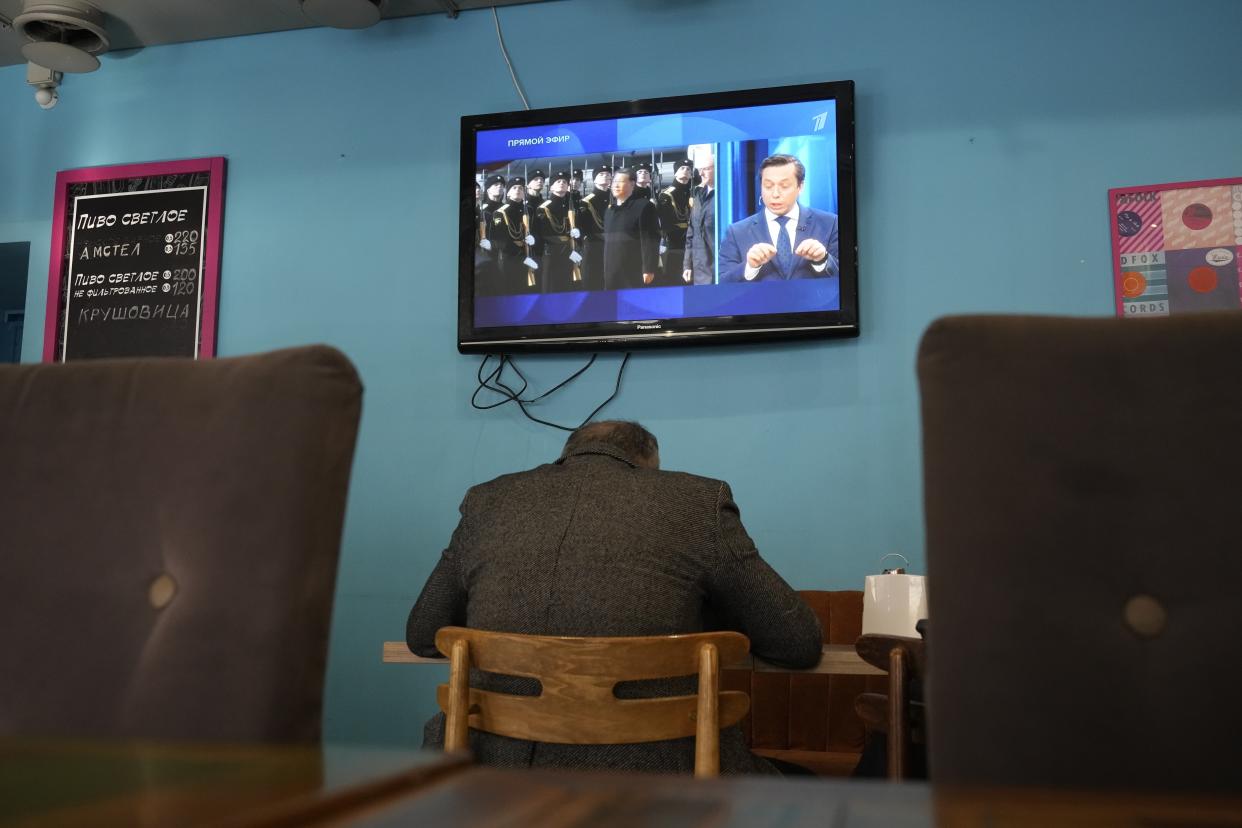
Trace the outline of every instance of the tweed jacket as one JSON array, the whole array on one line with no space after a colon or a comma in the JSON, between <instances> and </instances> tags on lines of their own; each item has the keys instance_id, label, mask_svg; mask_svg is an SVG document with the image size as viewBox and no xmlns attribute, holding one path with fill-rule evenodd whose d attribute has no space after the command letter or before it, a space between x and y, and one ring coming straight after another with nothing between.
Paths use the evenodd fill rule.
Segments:
<instances>
[{"instance_id":1,"label":"tweed jacket","mask_svg":"<svg viewBox=\"0 0 1242 828\"><path fill-rule=\"evenodd\" d=\"M782 578L764 562L744 528L727 483L684 473L641 469L610 444L591 443L555 462L475 486L464 497L459 524L409 616L406 639L413 653L435 657L434 632L447 625L529 634L572 636L648 636L722 629L741 631L751 639L752 653L788 667L809 667L819 659L823 635L815 615ZM693 739L680 739L647 744L587 746L535 743L471 731L471 747L480 762L504 766L591 767L689 773L693 768ZM723 773L774 772L770 764L750 753L736 725L721 732L721 769ZM622 683L615 692L624 698L694 693L695 678ZM535 680L474 672L471 683L482 688L532 695L539 692ZM438 714L425 727L425 747L443 744L443 714Z\"/></svg>"}]
</instances>

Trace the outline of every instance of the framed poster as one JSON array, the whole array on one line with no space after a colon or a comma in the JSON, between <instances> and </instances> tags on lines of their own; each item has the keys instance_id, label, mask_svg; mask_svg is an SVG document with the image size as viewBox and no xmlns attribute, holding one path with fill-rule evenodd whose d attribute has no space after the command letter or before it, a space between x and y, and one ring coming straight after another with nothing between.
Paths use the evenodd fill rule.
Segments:
<instances>
[{"instance_id":1,"label":"framed poster","mask_svg":"<svg viewBox=\"0 0 1242 828\"><path fill-rule=\"evenodd\" d=\"M57 173L44 342L44 361L140 356L212 357L215 353L223 204L226 161L222 157L86 168Z\"/></svg>"},{"instance_id":2,"label":"framed poster","mask_svg":"<svg viewBox=\"0 0 1242 828\"><path fill-rule=\"evenodd\" d=\"M1242 177L1111 189L1109 195L1111 218L1116 312L1118 316L1167 315L1174 313L1241 308L1242 300Z\"/></svg>"}]
</instances>

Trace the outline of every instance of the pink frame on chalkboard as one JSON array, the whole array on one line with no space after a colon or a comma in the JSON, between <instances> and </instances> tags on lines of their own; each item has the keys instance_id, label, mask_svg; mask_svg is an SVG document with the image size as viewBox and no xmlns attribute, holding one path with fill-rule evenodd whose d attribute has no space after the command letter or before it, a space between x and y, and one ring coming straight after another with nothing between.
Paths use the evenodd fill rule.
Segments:
<instances>
[{"instance_id":1,"label":"pink frame on chalkboard","mask_svg":"<svg viewBox=\"0 0 1242 828\"><path fill-rule=\"evenodd\" d=\"M45 323L43 360L48 363L56 359L58 319L64 308L61 301L66 253L65 227L67 210L71 209L68 191L71 184L121 180L157 176L204 172L209 174L205 233L203 250L202 297L198 358L215 357L219 287L219 275L226 162L224 156L173 161L91 167L57 172Z\"/></svg>"}]
</instances>

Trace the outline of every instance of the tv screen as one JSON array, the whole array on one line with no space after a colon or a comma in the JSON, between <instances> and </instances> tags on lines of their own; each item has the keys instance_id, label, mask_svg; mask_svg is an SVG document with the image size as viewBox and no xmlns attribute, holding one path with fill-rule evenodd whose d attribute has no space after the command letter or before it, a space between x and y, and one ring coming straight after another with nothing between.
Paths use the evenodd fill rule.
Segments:
<instances>
[{"instance_id":1,"label":"tv screen","mask_svg":"<svg viewBox=\"0 0 1242 828\"><path fill-rule=\"evenodd\" d=\"M463 117L458 347L462 353L503 353L542 350L586 350L820 336L858 336L859 330L854 161L853 81L838 82Z\"/></svg>"}]
</instances>

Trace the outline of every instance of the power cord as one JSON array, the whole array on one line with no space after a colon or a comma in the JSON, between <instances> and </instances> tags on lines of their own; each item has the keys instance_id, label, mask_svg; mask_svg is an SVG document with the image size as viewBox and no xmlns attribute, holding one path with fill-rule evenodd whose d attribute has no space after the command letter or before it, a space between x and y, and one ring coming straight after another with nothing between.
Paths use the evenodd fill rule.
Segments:
<instances>
[{"instance_id":1,"label":"power cord","mask_svg":"<svg viewBox=\"0 0 1242 828\"><path fill-rule=\"evenodd\" d=\"M531 108L527 99L519 83L511 60L504 41L498 16L496 6L491 7L495 24L496 31L501 52L507 66L516 90L523 103L525 109L529 110Z\"/></svg>"},{"instance_id":2,"label":"power cord","mask_svg":"<svg viewBox=\"0 0 1242 828\"><path fill-rule=\"evenodd\" d=\"M595 363L599 354L593 354L587 363L567 378L538 396L529 399L521 397L530 385L513 358L505 354L497 355L498 364L485 378L483 371L494 355L485 355L477 372L478 386L471 399L471 406L478 410L489 410L510 403L516 403L524 416L537 423L561 430L571 432L587 424L607 405L617 396L625 368L631 354L626 352L619 366L613 393L598 406L577 426L565 426L533 416L525 406L539 402L554 392L564 387L580 376ZM515 390L502 378L506 367L511 368L521 382L521 387ZM477 399L484 389L503 397L499 401L488 404L480 404Z\"/></svg>"},{"instance_id":3,"label":"power cord","mask_svg":"<svg viewBox=\"0 0 1242 828\"><path fill-rule=\"evenodd\" d=\"M542 400L579 377L596 362L598 354L593 354L585 365L561 382L536 397L527 399L522 397L530 384L510 355L503 354L497 355L498 363L491 373L484 377L484 370L493 354L485 355L479 366L477 375L478 385L471 399L471 406L478 410L490 410L509 403L516 403L524 416L537 423L561 430L571 432L591 421L597 414L617 396L624 371L631 355L627 352L620 363L613 392L576 427L565 426L532 415L526 407ZM496 7L491 6L499 46L515 88L526 110L530 110L530 104L519 82L504 40ZM521 388L514 390L504 379L505 368L511 368L521 382ZM478 403L479 394L485 390L501 396L501 400L488 404Z\"/></svg>"}]
</instances>

